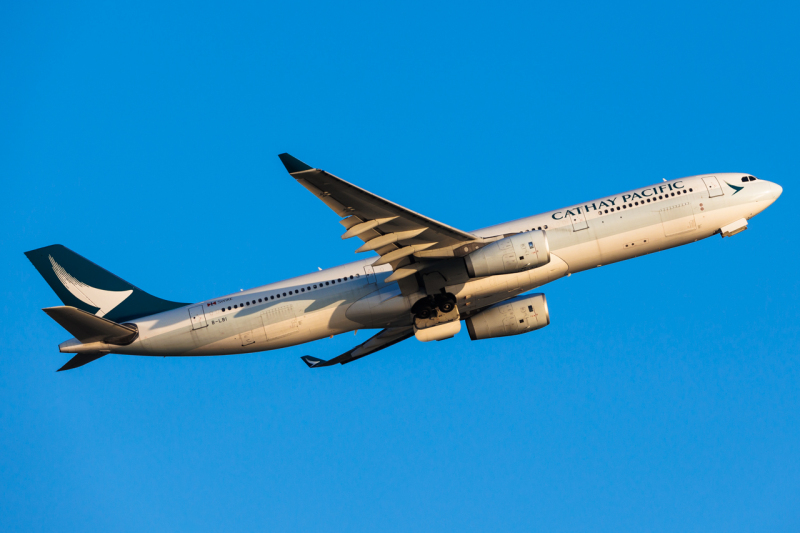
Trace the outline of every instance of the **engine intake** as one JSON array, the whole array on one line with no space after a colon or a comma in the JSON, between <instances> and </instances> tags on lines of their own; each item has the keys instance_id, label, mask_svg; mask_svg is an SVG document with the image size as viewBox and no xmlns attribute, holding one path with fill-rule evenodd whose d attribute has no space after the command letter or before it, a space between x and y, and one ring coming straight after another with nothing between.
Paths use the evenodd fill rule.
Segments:
<instances>
[{"instance_id":1,"label":"engine intake","mask_svg":"<svg viewBox=\"0 0 800 533\"><path fill-rule=\"evenodd\" d=\"M516 335L543 328L550 323L549 313L545 295L540 293L526 296L520 296L501 303L496 304L465 320L470 338L476 340Z\"/></svg>"},{"instance_id":2,"label":"engine intake","mask_svg":"<svg viewBox=\"0 0 800 533\"><path fill-rule=\"evenodd\" d=\"M496 275L516 273L531 269L547 264L550 260L549 247L545 231L536 230L507 237L492 243L471 253L464 258L469 276L473 278Z\"/></svg>"}]
</instances>

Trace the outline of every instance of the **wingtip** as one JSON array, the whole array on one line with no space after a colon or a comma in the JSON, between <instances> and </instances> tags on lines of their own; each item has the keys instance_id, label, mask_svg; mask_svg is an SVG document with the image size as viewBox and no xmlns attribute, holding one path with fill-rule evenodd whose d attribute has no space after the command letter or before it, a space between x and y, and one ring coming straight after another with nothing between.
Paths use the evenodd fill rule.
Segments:
<instances>
[{"instance_id":1,"label":"wingtip","mask_svg":"<svg viewBox=\"0 0 800 533\"><path fill-rule=\"evenodd\" d=\"M308 170L312 170L312 167L306 164L287 153L283 153L278 156L288 172L291 174Z\"/></svg>"},{"instance_id":2,"label":"wingtip","mask_svg":"<svg viewBox=\"0 0 800 533\"><path fill-rule=\"evenodd\" d=\"M59 372L69 370L83 366L100 358L108 354L107 350L106 352L92 352L80 353L76 355L55 372Z\"/></svg>"}]
</instances>

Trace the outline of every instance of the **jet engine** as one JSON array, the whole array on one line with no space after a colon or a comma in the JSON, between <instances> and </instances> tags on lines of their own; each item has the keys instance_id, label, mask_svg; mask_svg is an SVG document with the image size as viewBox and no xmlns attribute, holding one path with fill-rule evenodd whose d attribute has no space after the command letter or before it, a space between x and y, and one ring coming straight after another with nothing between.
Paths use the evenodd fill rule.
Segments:
<instances>
[{"instance_id":1,"label":"jet engine","mask_svg":"<svg viewBox=\"0 0 800 533\"><path fill-rule=\"evenodd\" d=\"M520 296L492 306L465 320L470 338L476 340L516 335L543 328L550 323L548 308L545 295L540 293L526 296Z\"/></svg>"},{"instance_id":2,"label":"jet engine","mask_svg":"<svg viewBox=\"0 0 800 533\"><path fill-rule=\"evenodd\" d=\"M503 238L475 251L464 257L468 274L472 278L521 272L547 264L550 260L549 247L545 231L535 230Z\"/></svg>"}]
</instances>

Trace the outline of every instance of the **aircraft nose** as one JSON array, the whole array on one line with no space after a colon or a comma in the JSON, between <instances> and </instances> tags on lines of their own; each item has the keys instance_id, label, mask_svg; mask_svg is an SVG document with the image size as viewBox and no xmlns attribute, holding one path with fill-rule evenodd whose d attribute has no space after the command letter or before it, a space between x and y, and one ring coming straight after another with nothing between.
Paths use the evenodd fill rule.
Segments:
<instances>
[{"instance_id":1,"label":"aircraft nose","mask_svg":"<svg viewBox=\"0 0 800 533\"><path fill-rule=\"evenodd\" d=\"M771 191L773 195L773 199L775 200L781 195L783 190L781 186L775 183L771 183Z\"/></svg>"}]
</instances>

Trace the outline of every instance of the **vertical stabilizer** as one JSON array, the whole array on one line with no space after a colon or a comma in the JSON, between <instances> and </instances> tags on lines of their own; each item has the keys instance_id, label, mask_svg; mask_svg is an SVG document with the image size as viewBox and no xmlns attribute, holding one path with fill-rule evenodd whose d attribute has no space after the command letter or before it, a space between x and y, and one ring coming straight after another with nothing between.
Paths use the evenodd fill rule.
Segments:
<instances>
[{"instance_id":1,"label":"vertical stabilizer","mask_svg":"<svg viewBox=\"0 0 800 533\"><path fill-rule=\"evenodd\" d=\"M24 253L66 306L71 306L96 316L119 323L180 307L188 304L164 300L153 296L61 245L52 245Z\"/></svg>"}]
</instances>

